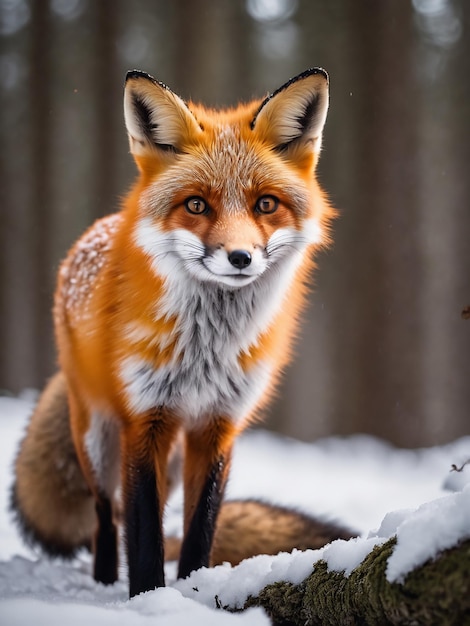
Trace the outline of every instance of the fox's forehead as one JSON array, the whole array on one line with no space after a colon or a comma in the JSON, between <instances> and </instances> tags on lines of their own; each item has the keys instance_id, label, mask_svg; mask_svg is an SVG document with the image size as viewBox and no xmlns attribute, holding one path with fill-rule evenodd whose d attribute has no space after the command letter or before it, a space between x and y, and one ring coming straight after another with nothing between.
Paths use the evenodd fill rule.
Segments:
<instances>
[{"instance_id":1,"label":"fox's forehead","mask_svg":"<svg viewBox=\"0 0 470 626\"><path fill-rule=\"evenodd\" d=\"M260 158L255 149L242 137L239 127L233 125L225 124L214 128L206 150L202 144L201 157L202 170L198 173L201 183L217 193L223 206L228 210L235 210L246 202L246 194L257 193L257 188L261 189L265 185L264 175L261 165Z\"/></svg>"},{"instance_id":2,"label":"fox's forehead","mask_svg":"<svg viewBox=\"0 0 470 626\"><path fill-rule=\"evenodd\" d=\"M194 175L200 183L219 191L225 190L228 200L232 197L236 199L239 194L255 193L270 194L282 193L289 195L306 197L307 193L302 180L276 150L260 141L247 124L222 122L206 130L200 142L191 151L195 157L188 159Z\"/></svg>"},{"instance_id":3,"label":"fox's forehead","mask_svg":"<svg viewBox=\"0 0 470 626\"><path fill-rule=\"evenodd\" d=\"M272 147L262 144L250 127L250 114L241 119L228 114L217 116L215 120L206 120L201 124L202 132L197 139L192 141L167 169L159 172L145 195L160 215L167 213L174 204L176 195L181 201L181 196L199 195L210 201L211 197L217 197L217 203L227 211L236 211L246 206L247 198L266 194L281 195L288 200L288 204L302 216L308 212L308 190L303 181L293 173L280 154L275 152Z\"/></svg>"},{"instance_id":4,"label":"fox's forehead","mask_svg":"<svg viewBox=\"0 0 470 626\"><path fill-rule=\"evenodd\" d=\"M307 188L299 178L292 175L287 168L278 163L279 157L275 156L271 161L261 155L243 140L234 142L232 137L233 129L224 127L213 139L210 145L201 145L189 154L179 155L176 163L156 177L141 198L141 207L152 207L159 215L163 216L186 197L199 195L209 202L215 198L216 206L232 213L247 207L247 201L251 204L261 195L279 195L299 216L308 214L309 196Z\"/></svg>"},{"instance_id":5,"label":"fox's forehead","mask_svg":"<svg viewBox=\"0 0 470 626\"><path fill-rule=\"evenodd\" d=\"M237 156L242 151L244 152L245 147L241 137L240 128L229 124L219 124L213 130L213 140L215 149L221 154L225 156Z\"/></svg>"},{"instance_id":6,"label":"fox's forehead","mask_svg":"<svg viewBox=\"0 0 470 626\"><path fill-rule=\"evenodd\" d=\"M221 191L225 188L229 196L245 193L255 187L264 185L264 174L267 164L262 167L262 160L256 145L245 138L239 125L225 123L215 126L210 129L207 137L196 147L199 175L200 180Z\"/></svg>"}]
</instances>

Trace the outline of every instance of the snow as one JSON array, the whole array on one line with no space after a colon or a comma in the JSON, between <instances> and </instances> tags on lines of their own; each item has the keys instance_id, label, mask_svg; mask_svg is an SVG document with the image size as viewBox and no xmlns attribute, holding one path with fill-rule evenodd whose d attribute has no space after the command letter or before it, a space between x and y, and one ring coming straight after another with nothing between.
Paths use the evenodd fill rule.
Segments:
<instances>
[{"instance_id":1,"label":"snow","mask_svg":"<svg viewBox=\"0 0 470 626\"><path fill-rule=\"evenodd\" d=\"M114 236L123 218L121 213L115 213L95 222L75 245L75 253L70 255L60 268L61 285L59 298L62 298L63 306L68 313L73 312L72 319L78 315L77 311L81 311L83 318L89 315L87 308L91 291L90 285L95 282L98 275L105 262L110 251Z\"/></svg>"},{"instance_id":2,"label":"snow","mask_svg":"<svg viewBox=\"0 0 470 626\"><path fill-rule=\"evenodd\" d=\"M348 541L339 540L320 550L254 557L233 568L227 564L194 572L187 580L175 581L176 567L171 562L166 569L168 586L128 600L124 568L120 573L120 581L111 587L96 584L91 577L91 558L86 553L71 562L49 560L24 545L11 520L8 510L8 493L12 478L12 463L17 446L33 404L30 392L21 398L0 398L0 626L79 624L138 626L154 623L176 626L190 623L195 626L227 625L262 626L271 623L260 608L235 615L221 610L217 606L241 607L248 595L254 594L267 584L282 579L297 583L306 577L320 558L326 561L330 569L350 574L373 548L396 533L398 542L387 564L387 580L402 583L411 570L470 536L470 464L464 465L470 456L470 436L443 446L418 450L400 450L368 436L331 438L308 444L280 437L264 431L253 431L243 436L236 448L227 498L255 497L278 504L288 505L308 513L337 520L359 531L361 537ZM167 532L180 532L183 494L179 490L171 499L165 521Z\"/></svg>"},{"instance_id":3,"label":"snow","mask_svg":"<svg viewBox=\"0 0 470 626\"><path fill-rule=\"evenodd\" d=\"M470 484L461 492L444 497L422 505L415 511L404 517L402 522L396 527L397 544L387 564L386 577L389 582L403 582L407 574L418 566L422 565L441 551L454 546L461 540L470 538Z\"/></svg>"}]
</instances>

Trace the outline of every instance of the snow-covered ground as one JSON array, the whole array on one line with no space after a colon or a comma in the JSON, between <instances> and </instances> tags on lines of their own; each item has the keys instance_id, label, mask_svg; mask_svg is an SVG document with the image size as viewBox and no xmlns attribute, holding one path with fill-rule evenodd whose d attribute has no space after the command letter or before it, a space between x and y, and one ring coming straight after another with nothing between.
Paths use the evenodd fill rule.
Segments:
<instances>
[{"instance_id":1,"label":"snow-covered ground","mask_svg":"<svg viewBox=\"0 0 470 626\"><path fill-rule=\"evenodd\" d=\"M326 559L331 569L350 572L374 546L397 532L398 544L388 564L387 578L400 583L410 569L470 535L470 465L459 472L451 471L452 465L459 467L470 458L470 436L441 447L418 450L399 450L370 437L331 438L308 444L278 437L265 431L253 431L245 435L237 445L227 497L254 497L294 507L309 513L335 519L358 530L362 537L348 542L338 541L320 551L255 557L233 568L226 565L193 573L189 579L175 582L175 564L167 566L168 587L143 594L129 601L124 570L117 585L107 587L94 583L90 575L91 561L87 554L72 562L48 560L24 545L11 521L7 505L13 458L32 405L28 399L0 398L0 626L59 626L107 625L143 626L157 623L172 626L267 625L269 620L260 608L240 614L230 614L216 608L216 595L222 605L242 605L246 597L270 582L281 579L299 581L310 572L314 561L321 557ZM178 532L181 524L182 495L179 491L171 500L166 517L167 532Z\"/></svg>"}]
</instances>

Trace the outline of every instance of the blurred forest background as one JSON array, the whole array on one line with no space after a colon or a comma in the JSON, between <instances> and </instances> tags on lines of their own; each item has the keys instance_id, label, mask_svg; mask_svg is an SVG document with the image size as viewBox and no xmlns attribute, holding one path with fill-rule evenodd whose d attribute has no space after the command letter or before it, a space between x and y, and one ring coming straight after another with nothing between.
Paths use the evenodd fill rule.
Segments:
<instances>
[{"instance_id":1,"label":"blurred forest background","mask_svg":"<svg viewBox=\"0 0 470 626\"><path fill-rule=\"evenodd\" d=\"M331 77L331 100L319 175L341 217L335 223L334 247L320 256L316 280L294 363L265 425L304 440L332 434L370 433L407 447L443 443L470 431L470 322L461 319L461 311L470 301L470 4L467 0L75 0L0 0L0 313L0 389L13 394L26 387L40 388L55 368L51 310L57 267L69 246L95 218L115 210L135 175L123 123L122 90L126 69L145 69L186 99L200 100L210 105L229 105L271 92L294 75L313 65L326 68Z\"/></svg>"}]
</instances>

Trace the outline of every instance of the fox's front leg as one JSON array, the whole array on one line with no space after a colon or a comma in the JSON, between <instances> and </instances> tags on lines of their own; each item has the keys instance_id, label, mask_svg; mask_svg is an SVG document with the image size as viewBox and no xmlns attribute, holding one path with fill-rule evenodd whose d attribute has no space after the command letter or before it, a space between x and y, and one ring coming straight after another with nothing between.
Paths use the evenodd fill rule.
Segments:
<instances>
[{"instance_id":1,"label":"fox's front leg","mask_svg":"<svg viewBox=\"0 0 470 626\"><path fill-rule=\"evenodd\" d=\"M123 455L122 474L125 531L126 535L129 581L129 593L131 597L164 585L164 559L162 518L167 492L167 465L169 452L178 429L178 423L169 416L157 415L146 418L142 416L122 428L122 449Z\"/></svg>"},{"instance_id":2,"label":"fox's front leg","mask_svg":"<svg viewBox=\"0 0 470 626\"><path fill-rule=\"evenodd\" d=\"M187 432L185 445L184 488L184 536L178 570L178 577L183 578L189 575L192 571L208 565L217 518L223 497L231 459L231 453L237 430L228 419L219 419L210 424Z\"/></svg>"}]
</instances>

